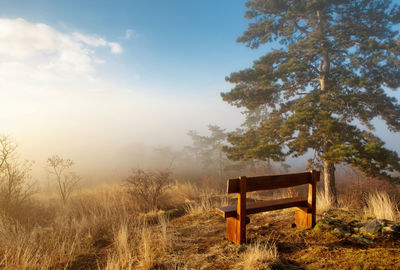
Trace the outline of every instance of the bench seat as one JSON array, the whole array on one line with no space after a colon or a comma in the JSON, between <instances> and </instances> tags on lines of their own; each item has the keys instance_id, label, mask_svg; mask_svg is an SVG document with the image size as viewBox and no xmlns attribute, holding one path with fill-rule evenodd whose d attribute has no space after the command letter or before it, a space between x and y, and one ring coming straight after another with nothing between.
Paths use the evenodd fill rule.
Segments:
<instances>
[{"instance_id":1,"label":"bench seat","mask_svg":"<svg viewBox=\"0 0 400 270\"><path fill-rule=\"evenodd\" d=\"M246 215L254 214L262 212L277 210L286 208L295 207L308 207L307 197L295 197L293 198L289 198L273 200L254 202L256 203L248 203L246 206ZM237 205L231 205L229 206L225 206L216 208L216 212L220 215L225 218L233 217L237 218Z\"/></svg>"}]
</instances>

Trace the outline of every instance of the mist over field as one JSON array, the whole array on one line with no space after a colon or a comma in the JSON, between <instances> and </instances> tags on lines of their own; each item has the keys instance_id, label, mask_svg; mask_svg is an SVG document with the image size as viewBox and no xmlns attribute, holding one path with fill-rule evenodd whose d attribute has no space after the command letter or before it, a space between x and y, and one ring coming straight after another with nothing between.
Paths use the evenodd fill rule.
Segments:
<instances>
[{"instance_id":1,"label":"mist over field","mask_svg":"<svg viewBox=\"0 0 400 270\"><path fill-rule=\"evenodd\" d=\"M129 90L99 91L69 90L65 92L48 90L42 95L35 94L34 98L27 98L26 102L20 100L27 93L23 91L14 97L6 95L1 99L13 105L7 108L2 107L3 125L4 134L8 134L16 140L19 146L19 151L22 158L35 160L37 167L41 166L49 156L56 154L74 159L80 171L110 175L120 168L125 171L127 166L133 168L151 166L152 161L148 158L154 148L169 146L176 150L180 150L185 146L192 143L187 134L188 130L197 130L207 135L207 124L212 123L222 124L227 123L233 130L235 123L239 126L243 116L236 110L216 99L194 101L180 98L141 95Z\"/></svg>"},{"instance_id":2,"label":"mist over field","mask_svg":"<svg viewBox=\"0 0 400 270\"><path fill-rule=\"evenodd\" d=\"M183 76L181 82L178 75L188 66L180 66L177 70L177 79L171 92L171 85L159 83L156 76L149 81L144 80L132 70L130 83L119 83L118 77L106 61L110 61L114 65L112 58L123 58L125 53L124 44L131 38L132 32L127 30L123 39L118 42L106 40L95 33L83 33L69 29L59 30L47 24L26 20L22 18L0 18L0 96L1 104L0 109L1 133L12 137L19 144L18 153L22 159L34 160L33 174L37 180L46 179L45 163L47 158L55 154L74 160L76 164L75 169L92 181L119 178L133 168L155 167L153 149L161 147L170 147L175 151L180 151L185 146L191 145L192 141L187 134L189 130L194 130L204 135L208 134L207 125L213 124L229 131L239 128L244 119L239 109L229 105L220 98L219 93L229 90L231 85L225 82L223 76L208 82L197 76L188 84ZM398 134L388 132L382 122L376 121L377 134L383 138L389 148L399 152ZM305 159L288 160L293 165L305 166ZM167 156L160 166L168 166Z\"/></svg>"},{"instance_id":3,"label":"mist over field","mask_svg":"<svg viewBox=\"0 0 400 270\"><path fill-rule=\"evenodd\" d=\"M216 124L232 130L239 126L243 119L240 111L222 102L218 94L181 94L177 91L171 94L161 86L146 85L137 78L127 87L120 86L111 79L104 79L99 72L108 64L101 57L100 53L117 57L124 53L122 46L115 42L110 42L93 34L84 35L78 32L60 31L46 24L30 22L22 18L10 19L2 18L0 22L0 80L1 84L0 93L1 104L0 109L1 133L11 136L19 145L19 154L22 159L35 160L34 174L38 180L44 176L42 172L47 158L55 154L70 158L76 162L76 169L86 176L91 174L104 180L108 177L117 177L119 169L126 173L127 168L150 167L152 162L148 154L155 148L170 146L178 150L192 142L186 133L191 129L206 133L208 124ZM228 89L226 83L221 83L219 88L214 86L215 90L220 91ZM183 84L176 86L181 89L188 86ZM105 52L99 50L102 46Z\"/></svg>"}]
</instances>

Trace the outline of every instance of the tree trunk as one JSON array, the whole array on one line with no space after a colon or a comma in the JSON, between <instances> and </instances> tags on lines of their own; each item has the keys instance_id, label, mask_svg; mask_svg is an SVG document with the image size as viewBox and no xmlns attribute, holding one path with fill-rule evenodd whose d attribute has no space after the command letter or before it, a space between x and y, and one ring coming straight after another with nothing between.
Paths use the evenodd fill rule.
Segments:
<instances>
[{"instance_id":1,"label":"tree trunk","mask_svg":"<svg viewBox=\"0 0 400 270\"><path fill-rule=\"evenodd\" d=\"M325 197L328 199L330 206L335 207L337 206L337 196L335 180L335 164L329 161L324 161L324 177Z\"/></svg>"},{"instance_id":2,"label":"tree trunk","mask_svg":"<svg viewBox=\"0 0 400 270\"><path fill-rule=\"evenodd\" d=\"M337 207L337 197L335 181L335 164L329 161L324 160L324 176L325 196L328 200L331 207ZM320 79L319 77L321 92L322 90L321 101L321 107L325 108L326 99L322 97L325 95L326 87L326 81L329 77L330 67L331 64L327 46L327 42L325 38L321 38L321 47L323 50L321 54L320 73ZM321 11L318 10L317 13L319 29L321 36L325 35L325 24L326 22ZM329 152L330 144L327 139L328 135L324 135L324 152Z\"/></svg>"}]
</instances>

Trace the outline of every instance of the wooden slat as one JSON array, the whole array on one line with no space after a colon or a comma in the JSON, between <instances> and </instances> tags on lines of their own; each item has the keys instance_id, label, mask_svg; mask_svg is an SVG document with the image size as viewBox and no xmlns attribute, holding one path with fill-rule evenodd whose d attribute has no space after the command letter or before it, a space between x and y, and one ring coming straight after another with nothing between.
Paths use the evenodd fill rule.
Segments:
<instances>
[{"instance_id":1,"label":"wooden slat","mask_svg":"<svg viewBox=\"0 0 400 270\"><path fill-rule=\"evenodd\" d=\"M228 206L223 206L216 208L216 213L220 215L224 218L235 217L237 216L237 206L235 205L232 205Z\"/></svg>"},{"instance_id":2,"label":"wooden slat","mask_svg":"<svg viewBox=\"0 0 400 270\"><path fill-rule=\"evenodd\" d=\"M308 203L309 207L311 210L311 224L308 224L310 228L311 227L315 226L316 222L316 185L320 178L320 172L315 170L310 170L312 179L311 184L309 184L308 195Z\"/></svg>"},{"instance_id":3,"label":"wooden slat","mask_svg":"<svg viewBox=\"0 0 400 270\"><path fill-rule=\"evenodd\" d=\"M236 240L236 243L240 245L246 242L246 216L247 212L246 201L246 195L247 177L245 176L241 176L240 178L239 176L240 186L240 192L238 195L237 212L237 216L239 223Z\"/></svg>"},{"instance_id":4,"label":"wooden slat","mask_svg":"<svg viewBox=\"0 0 400 270\"><path fill-rule=\"evenodd\" d=\"M273 189L284 188L306 184L311 183L312 179L310 171L305 173L301 173L280 175L264 176L251 177L247 177L246 192L261 190L268 190ZM227 183L227 193L240 193L239 183L239 179L229 179Z\"/></svg>"},{"instance_id":5,"label":"wooden slat","mask_svg":"<svg viewBox=\"0 0 400 270\"><path fill-rule=\"evenodd\" d=\"M307 207L307 197L296 197L294 198L278 199L276 200L262 201L254 203L248 204L246 208L246 215L254 214L267 211L271 211L276 210L293 207ZM216 212L220 215L225 218L232 217L237 217L237 205L230 205L232 206L227 206L216 208Z\"/></svg>"}]
</instances>

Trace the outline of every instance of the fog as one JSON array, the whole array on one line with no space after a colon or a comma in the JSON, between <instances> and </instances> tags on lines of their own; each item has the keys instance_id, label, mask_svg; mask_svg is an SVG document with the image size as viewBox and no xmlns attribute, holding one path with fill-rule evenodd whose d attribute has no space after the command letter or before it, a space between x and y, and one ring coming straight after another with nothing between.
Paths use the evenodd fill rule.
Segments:
<instances>
[{"instance_id":1,"label":"fog","mask_svg":"<svg viewBox=\"0 0 400 270\"><path fill-rule=\"evenodd\" d=\"M208 124L218 125L227 130L232 130L239 127L243 120L240 110L223 102L219 96L219 92L229 90L230 86L224 82L223 78L218 82L214 82L213 89L185 90L185 84L178 85L179 90L171 89L159 82L149 84L140 80L140 76L124 84L114 78L100 75L113 71L113 66L107 64L108 57L122 57L125 48L116 42L103 39L93 34L85 34L75 31L59 31L46 24L34 23L20 19L0 19L0 133L11 136L19 145L18 152L20 158L36 161L33 173L37 180L46 179L45 167L47 158L55 154L76 161L75 169L86 178L93 182L107 179L118 180L128 173L130 168L145 168L155 164L156 157L152 154L153 148L170 146L175 152L192 143L187 131L194 130L206 135ZM378 133L387 143L389 148L400 151L396 142L398 135L387 132L384 126L377 122ZM192 81L193 85L203 85L200 76L198 81ZM159 166L171 166L164 163Z\"/></svg>"},{"instance_id":2,"label":"fog","mask_svg":"<svg viewBox=\"0 0 400 270\"><path fill-rule=\"evenodd\" d=\"M186 134L190 130L206 131L208 124L217 124L231 129L239 126L242 116L239 111L222 102L219 96L220 89L216 89L215 95L197 95L183 97L178 91L171 95L169 89L155 88L136 79L132 85L126 86L112 79L99 76L100 68L106 73L113 70L102 57L122 55L124 49L118 44L90 34L86 35L78 32L61 32L45 24L32 23L22 19L0 19L0 110L1 134L10 135L19 145L18 151L21 159L36 160L34 173L37 178L43 178L46 159L55 154L75 160L77 170L86 175L95 174L104 177L117 177L116 172L127 168L144 167L148 165L144 157L153 147L168 146L178 149L190 143L190 139Z\"/></svg>"},{"instance_id":3,"label":"fog","mask_svg":"<svg viewBox=\"0 0 400 270\"><path fill-rule=\"evenodd\" d=\"M82 171L88 170L94 172L101 168L102 172L106 170L114 171L119 168L132 167L146 167L148 162L145 157L155 147L170 146L177 150L191 143L190 139L187 135L188 130L196 130L206 133L207 125L211 123L230 127L239 126L241 121L241 113L216 99L202 100L197 101L181 99L177 97L148 96L128 89L122 90L116 90L89 91L81 90L65 90L59 91L47 90L35 93L24 90L15 91L11 94L2 92L1 99L6 105L0 108L2 127L1 133L11 135L18 142L20 156L25 159L35 160L38 167L43 166L47 158L54 154L73 159Z\"/></svg>"}]
</instances>

